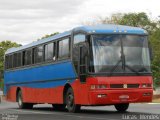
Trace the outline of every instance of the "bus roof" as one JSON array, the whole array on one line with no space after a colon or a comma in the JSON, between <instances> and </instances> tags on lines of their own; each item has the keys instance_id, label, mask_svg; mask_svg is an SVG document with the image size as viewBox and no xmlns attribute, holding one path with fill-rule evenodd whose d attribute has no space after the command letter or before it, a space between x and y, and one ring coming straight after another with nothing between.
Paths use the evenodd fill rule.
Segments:
<instances>
[{"instance_id":1,"label":"bus roof","mask_svg":"<svg viewBox=\"0 0 160 120\"><path fill-rule=\"evenodd\" d=\"M43 43L58 39L63 37L71 35L72 31L74 32L79 31L83 31L89 34L137 34L144 35L148 34L145 30L137 27L126 26L122 25L106 24L101 24L101 25L85 26L83 26L77 27L69 31L64 32L53 36L51 36L47 38L42 39L35 42L33 42L27 45L22 46L15 48L11 48L6 51L5 54L9 54L14 52L22 50L38 45L43 44Z\"/></svg>"}]
</instances>

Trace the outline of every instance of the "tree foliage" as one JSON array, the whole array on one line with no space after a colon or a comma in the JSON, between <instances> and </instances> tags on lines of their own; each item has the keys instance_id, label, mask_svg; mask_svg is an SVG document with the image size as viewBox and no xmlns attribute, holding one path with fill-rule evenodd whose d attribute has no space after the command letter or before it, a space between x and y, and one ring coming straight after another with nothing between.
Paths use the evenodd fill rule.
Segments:
<instances>
[{"instance_id":1,"label":"tree foliage","mask_svg":"<svg viewBox=\"0 0 160 120\"><path fill-rule=\"evenodd\" d=\"M129 13L125 14L119 13L111 15L111 17L103 17L105 18L100 17L93 23L85 22L89 24L87 25L100 24L116 24L132 26L136 27L140 27L148 31L149 35L149 40L152 46L154 55L154 58L152 62L152 69L154 80L154 85L157 86L159 85L160 87L160 21L156 20L151 20L147 14L143 12L140 13Z\"/></svg>"},{"instance_id":2,"label":"tree foliage","mask_svg":"<svg viewBox=\"0 0 160 120\"><path fill-rule=\"evenodd\" d=\"M4 63L4 55L7 49L14 47L16 47L21 46L21 45L14 42L8 41L9 40L0 42L0 67L1 79L3 77Z\"/></svg>"},{"instance_id":3,"label":"tree foliage","mask_svg":"<svg viewBox=\"0 0 160 120\"><path fill-rule=\"evenodd\" d=\"M110 24L128 25L129 26L140 27L146 30L150 33L154 32L157 29L158 21L156 22L150 19L148 15L146 13L142 12L138 13L126 13L128 14L117 13L110 16L112 17L103 17L105 18L100 17L97 19L95 23Z\"/></svg>"},{"instance_id":4,"label":"tree foliage","mask_svg":"<svg viewBox=\"0 0 160 120\"><path fill-rule=\"evenodd\" d=\"M154 58L152 62L152 70L154 77L154 83L155 87L160 86L160 28L158 28L155 32L154 31L150 37L150 39L154 52L153 50L154 54Z\"/></svg>"},{"instance_id":5,"label":"tree foliage","mask_svg":"<svg viewBox=\"0 0 160 120\"><path fill-rule=\"evenodd\" d=\"M55 32L55 33L45 35L39 39L37 40L39 40L50 37L51 36L53 36L59 34L59 32Z\"/></svg>"}]
</instances>

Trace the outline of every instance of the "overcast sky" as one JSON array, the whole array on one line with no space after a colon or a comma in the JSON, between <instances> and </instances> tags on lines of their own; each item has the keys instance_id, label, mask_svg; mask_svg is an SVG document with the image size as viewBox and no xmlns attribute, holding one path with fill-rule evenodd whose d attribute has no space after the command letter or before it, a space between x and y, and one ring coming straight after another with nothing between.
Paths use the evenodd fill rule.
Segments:
<instances>
[{"instance_id":1,"label":"overcast sky","mask_svg":"<svg viewBox=\"0 0 160 120\"><path fill-rule=\"evenodd\" d=\"M61 32L72 29L77 26L82 25L83 22L88 21L94 21L97 16L106 17L104 16L109 16L114 13L121 12L121 13L136 12L145 12L153 18L157 20L160 15L160 0L0 0L0 41L5 40L10 40L24 45L36 40L46 34L50 34L56 32Z\"/></svg>"}]
</instances>

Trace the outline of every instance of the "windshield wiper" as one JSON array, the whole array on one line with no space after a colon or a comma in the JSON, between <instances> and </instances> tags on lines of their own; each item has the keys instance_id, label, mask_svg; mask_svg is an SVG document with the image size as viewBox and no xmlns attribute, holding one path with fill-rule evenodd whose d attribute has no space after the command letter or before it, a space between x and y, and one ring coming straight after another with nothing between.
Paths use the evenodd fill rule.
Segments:
<instances>
[{"instance_id":1,"label":"windshield wiper","mask_svg":"<svg viewBox=\"0 0 160 120\"><path fill-rule=\"evenodd\" d=\"M124 53L122 51L122 68L125 73L125 68L127 68L138 75L139 75L141 74L130 66L126 64L125 57Z\"/></svg>"},{"instance_id":2,"label":"windshield wiper","mask_svg":"<svg viewBox=\"0 0 160 120\"><path fill-rule=\"evenodd\" d=\"M111 76L121 62L122 62L122 66L123 72L125 72L125 68L127 68L138 75L139 75L141 74L130 66L126 64L124 52L123 54L123 51L121 51L121 57L119 58L121 58L117 63L111 70L109 75Z\"/></svg>"},{"instance_id":3,"label":"windshield wiper","mask_svg":"<svg viewBox=\"0 0 160 120\"><path fill-rule=\"evenodd\" d=\"M125 65L125 67L126 67L130 70L138 75L140 75L140 73L128 65Z\"/></svg>"},{"instance_id":4,"label":"windshield wiper","mask_svg":"<svg viewBox=\"0 0 160 120\"><path fill-rule=\"evenodd\" d=\"M117 67L122 61L122 59L120 59L115 66L114 65L109 74L111 76Z\"/></svg>"},{"instance_id":5,"label":"windshield wiper","mask_svg":"<svg viewBox=\"0 0 160 120\"><path fill-rule=\"evenodd\" d=\"M115 66L114 65L109 74L111 76L121 62L122 62L122 69L125 74L125 69L126 67L130 70L138 75L140 75L140 73L128 65L126 65L125 55L124 52L122 39L120 39L121 43L121 55L120 59Z\"/></svg>"},{"instance_id":6,"label":"windshield wiper","mask_svg":"<svg viewBox=\"0 0 160 120\"><path fill-rule=\"evenodd\" d=\"M124 64L125 66L125 60L122 60L126 57L123 56L122 50L120 53L121 53L120 60L116 63L115 67L114 65L109 74L111 76L118 66L122 61L122 67L123 71L125 68Z\"/></svg>"},{"instance_id":7,"label":"windshield wiper","mask_svg":"<svg viewBox=\"0 0 160 120\"><path fill-rule=\"evenodd\" d=\"M121 62L122 62L122 68L124 72L125 70L125 57L123 53L123 51L122 49L120 53L121 53L120 59L115 66L114 65L109 74L111 76Z\"/></svg>"},{"instance_id":8,"label":"windshield wiper","mask_svg":"<svg viewBox=\"0 0 160 120\"><path fill-rule=\"evenodd\" d=\"M148 70L143 66L142 68L137 71L140 72L145 72L143 71L147 72Z\"/></svg>"}]
</instances>

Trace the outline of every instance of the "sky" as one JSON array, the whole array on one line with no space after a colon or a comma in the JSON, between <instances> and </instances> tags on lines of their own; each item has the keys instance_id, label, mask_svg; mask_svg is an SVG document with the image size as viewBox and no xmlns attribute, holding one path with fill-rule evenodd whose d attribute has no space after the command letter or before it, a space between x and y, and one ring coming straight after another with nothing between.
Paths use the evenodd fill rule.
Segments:
<instances>
[{"instance_id":1,"label":"sky","mask_svg":"<svg viewBox=\"0 0 160 120\"><path fill-rule=\"evenodd\" d=\"M30 43L47 34L50 34L56 32L63 32L71 29L75 27L83 25L83 23L90 21L92 22L96 20L97 17L105 17L115 13L119 13L140 12L145 12L153 19L160 19L160 5L160 0L0 0L0 41L6 40L10 40L18 43L24 45Z\"/></svg>"}]
</instances>

